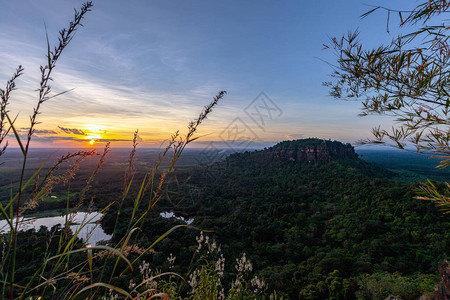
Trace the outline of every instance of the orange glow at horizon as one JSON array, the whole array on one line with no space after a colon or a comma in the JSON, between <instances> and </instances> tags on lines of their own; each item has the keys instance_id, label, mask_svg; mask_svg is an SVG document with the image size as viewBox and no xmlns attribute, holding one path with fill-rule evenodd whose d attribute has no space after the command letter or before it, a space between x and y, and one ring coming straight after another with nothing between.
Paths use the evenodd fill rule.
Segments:
<instances>
[{"instance_id":1,"label":"orange glow at horizon","mask_svg":"<svg viewBox=\"0 0 450 300\"><path fill-rule=\"evenodd\" d=\"M92 146L99 140L104 139L104 137L105 131L96 126L90 125L89 127L83 130L84 131L86 135L83 137L85 140L89 140L89 144Z\"/></svg>"},{"instance_id":2,"label":"orange glow at horizon","mask_svg":"<svg viewBox=\"0 0 450 300\"><path fill-rule=\"evenodd\" d=\"M102 138L102 136L98 134L89 134L91 133L87 134L84 138L84 139L89 140L103 139Z\"/></svg>"},{"instance_id":3,"label":"orange glow at horizon","mask_svg":"<svg viewBox=\"0 0 450 300\"><path fill-rule=\"evenodd\" d=\"M116 147L129 147L132 143L134 130L125 130L120 127L115 127L101 124L96 126L94 122L78 124L74 123L51 126L38 128L41 132L37 132L32 140L33 146L40 147L76 148L83 147L89 148L96 147L100 147L107 142L111 142ZM146 128L139 132L139 137L138 142L140 147L159 147L167 141L173 133L172 128L158 127L153 128ZM14 139L12 136L9 143L13 147L18 147L18 143L14 143ZM208 139L216 140L213 134L208 135Z\"/></svg>"}]
</instances>

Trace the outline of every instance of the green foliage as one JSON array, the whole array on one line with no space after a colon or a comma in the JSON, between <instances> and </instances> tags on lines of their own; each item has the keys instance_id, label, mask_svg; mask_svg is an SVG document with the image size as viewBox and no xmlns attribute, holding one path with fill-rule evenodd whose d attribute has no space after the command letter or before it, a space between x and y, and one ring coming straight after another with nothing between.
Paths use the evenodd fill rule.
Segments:
<instances>
[{"instance_id":1,"label":"green foliage","mask_svg":"<svg viewBox=\"0 0 450 300\"><path fill-rule=\"evenodd\" d=\"M247 258L245 253L239 258L234 266L233 272L226 272L226 261L224 255L220 254L221 250L214 240L210 240L208 236L204 237L202 233L197 239L198 245L196 252L203 253L188 277L188 282L191 288L189 295L189 299L249 299L263 296L266 288L266 282L257 276L250 277L253 266L250 260Z\"/></svg>"},{"instance_id":2,"label":"green foliage","mask_svg":"<svg viewBox=\"0 0 450 300\"><path fill-rule=\"evenodd\" d=\"M351 32L339 39L333 38L327 47L333 49L337 57L337 64L334 68L333 80L324 84L331 87L331 95L337 98L352 98L361 99L363 106L362 115L377 114L388 114L395 117L398 125L390 131L378 127L373 129L374 143L382 143L386 140L390 140L394 146L403 149L408 145L414 145L419 152L427 151L442 159L438 166L444 168L450 166L450 129L448 119L450 104L450 96L448 89L450 70L450 46L448 42L448 19L439 17L448 12L450 4L445 1L434 0L421 3L411 11L394 11L388 8L377 7L363 15L365 17L380 9L388 11L388 24L391 12L398 13L400 26L408 28L409 32L395 37L390 44L371 49L365 49L358 37L358 31ZM431 184L425 184L421 190L422 194L420 199L434 201L448 213L450 207L449 188L442 194Z\"/></svg>"},{"instance_id":3,"label":"green foliage","mask_svg":"<svg viewBox=\"0 0 450 300\"><path fill-rule=\"evenodd\" d=\"M389 45L371 49L364 49L362 42L358 38L358 32L351 33L344 35L341 39L333 38L329 47L335 50L337 57L337 65L332 76L334 80L327 84L331 87L331 95L336 97L363 98L363 115L375 113L393 113L400 125L390 133L379 128L374 130L376 140L380 142L385 138L392 140L396 146L403 148L406 140L416 145L419 150L429 150L441 155L449 154L448 143L449 139L447 118L449 98L446 85L448 73L450 54L447 38L447 20L438 18L440 14L447 12L449 5L445 2L437 0L422 3L410 12L400 12L400 26L405 27L412 26L408 33L395 37ZM390 9L380 7L376 9L384 9L391 13ZM402 14L409 14L403 19ZM375 9L366 14L374 13ZM418 30L416 25L422 25Z\"/></svg>"},{"instance_id":4,"label":"green foliage","mask_svg":"<svg viewBox=\"0 0 450 300\"><path fill-rule=\"evenodd\" d=\"M301 290L299 294L299 299L336 299L334 300L343 299L354 299L354 293L356 289L356 285L353 279L343 279L339 274L339 270L334 270L333 272L329 273L325 280L317 282L316 284L310 284Z\"/></svg>"},{"instance_id":5,"label":"green foliage","mask_svg":"<svg viewBox=\"0 0 450 300\"><path fill-rule=\"evenodd\" d=\"M378 272L399 273L406 276L417 274L436 274L438 263L447 257L447 250L450 246L450 225L444 216L429 202L413 200L415 184L403 185L390 180L391 173L356 158L343 157L324 161L303 162L266 157L273 149L235 154L220 163L188 172L179 172L167 189L173 191L179 186L179 193L170 193L170 201L163 199L159 207L162 211L172 211L181 216L194 219L193 225L213 230L216 239L220 241L225 252L236 256L245 251L253 263L255 271L265 279L269 289L287 293L292 300L300 296L306 299L325 299L330 296L339 299L353 299L359 287L356 280L360 275ZM192 239L186 235L176 237L177 241Z\"/></svg>"},{"instance_id":6,"label":"green foliage","mask_svg":"<svg viewBox=\"0 0 450 300\"><path fill-rule=\"evenodd\" d=\"M341 142L328 140L324 140L315 138L307 138L305 139L300 139L289 141L283 141L276 144L273 148L274 149L279 150L277 149L284 150L295 150L300 149L306 147L310 148L320 146L324 144L328 147L341 147L343 146Z\"/></svg>"},{"instance_id":7,"label":"green foliage","mask_svg":"<svg viewBox=\"0 0 450 300\"><path fill-rule=\"evenodd\" d=\"M357 279L360 290L356 293L357 299L386 299L390 294L398 298L407 299L415 299L433 290L438 281L438 276L431 275L409 276L402 276L397 273L392 274L388 273L375 273L370 275L364 274Z\"/></svg>"}]
</instances>

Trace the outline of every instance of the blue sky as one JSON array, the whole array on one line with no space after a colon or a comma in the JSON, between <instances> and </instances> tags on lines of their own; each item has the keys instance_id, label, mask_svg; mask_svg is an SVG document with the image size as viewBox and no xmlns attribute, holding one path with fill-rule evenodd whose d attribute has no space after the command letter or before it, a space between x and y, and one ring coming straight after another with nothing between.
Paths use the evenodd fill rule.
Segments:
<instances>
[{"instance_id":1,"label":"blue sky","mask_svg":"<svg viewBox=\"0 0 450 300\"><path fill-rule=\"evenodd\" d=\"M118 145L128 144L134 130L139 128L142 146L157 146L179 128L182 132L190 120L194 118L219 90L226 90L228 94L201 128L202 142L230 140L229 128L241 130L239 138L261 143L271 143L293 138L308 137L330 138L350 143L370 136L370 129L380 124L391 126L389 118L377 116L361 118L357 116L361 105L357 102L338 101L328 96L328 91L322 84L333 70L323 61L334 62L333 52L321 50L329 38L359 28L362 40L369 46L375 46L392 38L386 31L387 14L381 11L361 20L360 15L372 8L360 1L180 1L96 1L73 40L62 56L53 75L52 89L57 92L75 88L72 92L45 103L35 140L37 146L73 146L77 140L112 140ZM72 17L74 8L80 7L82 1L54 0L4 1L2 8L0 41L3 46L0 52L0 79L5 83L20 63L25 67L25 75L17 81L18 89L12 96L10 111L19 114L18 123L22 129L27 127L28 117L36 100L35 90L39 82L39 65L45 63L46 44L44 22L47 26L51 44L56 42L58 30L64 27ZM265 118L262 127L252 109L262 100L253 101L262 91L270 98L265 103L277 108L273 115ZM367 1L372 5L384 5L394 8L412 8L416 2L408 1ZM391 34L395 34L398 20L391 17ZM85 136L62 130L61 128L82 130Z\"/></svg>"}]
</instances>

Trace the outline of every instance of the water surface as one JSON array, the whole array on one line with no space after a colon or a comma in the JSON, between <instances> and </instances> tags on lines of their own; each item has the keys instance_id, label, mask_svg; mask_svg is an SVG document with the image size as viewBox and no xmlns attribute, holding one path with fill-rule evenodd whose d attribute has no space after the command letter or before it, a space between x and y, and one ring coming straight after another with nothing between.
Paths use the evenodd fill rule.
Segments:
<instances>
[{"instance_id":1,"label":"water surface","mask_svg":"<svg viewBox=\"0 0 450 300\"><path fill-rule=\"evenodd\" d=\"M70 227L73 234L79 230L78 237L82 239L88 244L94 245L103 240L108 240L112 237L104 232L100 225L95 223L102 217L102 213L94 212L89 213L85 212L79 212L71 214L72 224ZM37 231L43 226L49 229L58 224L62 227L66 224L66 220L71 216L63 215L62 216L35 218L22 218L19 224L19 230L24 231L34 229ZM0 232L4 233L9 231L9 227L6 220L0 220ZM14 218L14 225L16 221Z\"/></svg>"}]
</instances>

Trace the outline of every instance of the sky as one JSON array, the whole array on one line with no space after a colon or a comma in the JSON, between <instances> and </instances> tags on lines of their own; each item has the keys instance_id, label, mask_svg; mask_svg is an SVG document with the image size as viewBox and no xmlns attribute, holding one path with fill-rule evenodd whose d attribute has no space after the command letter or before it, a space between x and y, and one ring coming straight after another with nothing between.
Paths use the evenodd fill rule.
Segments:
<instances>
[{"instance_id":1,"label":"sky","mask_svg":"<svg viewBox=\"0 0 450 300\"><path fill-rule=\"evenodd\" d=\"M383 5L392 8L413 8L416 1L371 1L363 2L354 0L278 1L255 0L251 1L231 1L189 0L157 1L133 0L127 1L99 0L85 17L74 38L62 54L52 75L52 93L70 91L43 104L32 142L33 147L80 147L99 146L108 141L115 147L129 146L135 130L139 130L140 147L158 147L176 131L186 134L188 122L193 120L220 90L226 90L227 94L199 128L198 135L202 136L194 146L205 147L212 144L236 148L270 144L289 139L315 137L353 143L370 136L371 128L380 125L389 127L393 124L388 116L357 117L361 107L360 102L337 100L328 95L328 89L321 84L330 80L329 74L333 71L329 64L337 60L332 51L323 49L332 37L339 37L351 30L359 29L361 39L368 48L389 42L396 33L398 19L390 18L390 34L386 33L387 13L379 11L361 20L361 15L371 9L371 5ZM25 68L24 74L17 80L17 88L11 96L9 108L10 114L18 117L15 125L21 135L25 134L29 124L29 116L37 102L37 93L40 77L39 66L46 63L46 26L50 44L56 44L59 30L66 27L73 16L73 9L81 7L82 1L66 0L31 0L9 1L1 0L2 14L0 21L0 86L4 86L19 64ZM14 137L9 137L10 145L15 146Z\"/></svg>"}]
</instances>

